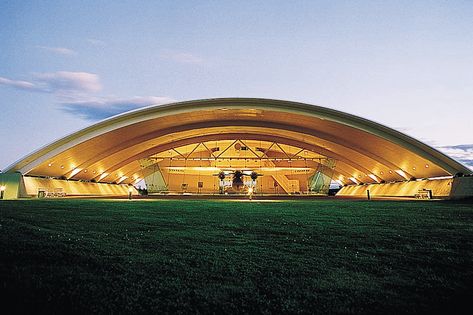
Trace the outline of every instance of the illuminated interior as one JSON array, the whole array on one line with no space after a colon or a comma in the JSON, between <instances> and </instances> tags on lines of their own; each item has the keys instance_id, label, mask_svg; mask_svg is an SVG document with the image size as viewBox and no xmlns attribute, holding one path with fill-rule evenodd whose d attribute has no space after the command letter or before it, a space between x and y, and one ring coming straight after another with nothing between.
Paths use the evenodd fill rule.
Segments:
<instances>
[{"instance_id":1,"label":"illuminated interior","mask_svg":"<svg viewBox=\"0 0 473 315\"><path fill-rule=\"evenodd\" d=\"M145 177L149 193L170 192L240 194L247 192L269 194L326 194L329 188L335 161L310 150L276 142L234 139L230 140L215 140L185 145L155 154L147 158L140 160L144 173L151 174Z\"/></svg>"}]
</instances>

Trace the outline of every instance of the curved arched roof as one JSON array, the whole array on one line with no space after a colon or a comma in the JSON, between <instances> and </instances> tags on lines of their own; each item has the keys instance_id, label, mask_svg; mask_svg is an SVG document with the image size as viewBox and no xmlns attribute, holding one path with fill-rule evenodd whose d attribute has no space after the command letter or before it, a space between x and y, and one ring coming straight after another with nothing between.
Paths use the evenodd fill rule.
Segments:
<instances>
[{"instance_id":1,"label":"curved arched roof","mask_svg":"<svg viewBox=\"0 0 473 315\"><path fill-rule=\"evenodd\" d=\"M390 181L453 175L457 173L472 173L469 169L447 156L429 146L395 130L363 118L327 108L306 104L279 100L244 98L222 98L181 102L148 107L109 118L54 142L32 153L8 168L6 172L20 172L25 175L61 177L108 182L113 182L122 177L124 183L129 183L144 176L139 160L175 147L199 142L238 139L272 141L306 149L337 161L334 176L344 183L351 183L350 177L363 182Z\"/></svg>"}]
</instances>

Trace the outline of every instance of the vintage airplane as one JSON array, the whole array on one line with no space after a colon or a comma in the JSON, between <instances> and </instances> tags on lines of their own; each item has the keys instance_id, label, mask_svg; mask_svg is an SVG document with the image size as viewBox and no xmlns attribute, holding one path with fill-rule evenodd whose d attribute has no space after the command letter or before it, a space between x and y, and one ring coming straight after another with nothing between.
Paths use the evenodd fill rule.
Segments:
<instances>
[{"instance_id":1,"label":"vintage airplane","mask_svg":"<svg viewBox=\"0 0 473 315\"><path fill-rule=\"evenodd\" d=\"M202 167L196 166L165 166L160 168L166 170L171 174L185 174L203 176L214 176L219 178L219 190L221 194L227 193L230 194L244 194L249 192L250 188L255 189L261 185L256 185L257 178L264 175L257 172L262 172L269 178L278 176L282 174L290 174L295 173L298 175L309 175L316 171L316 169L308 167L259 167L255 169L234 167L229 168L225 167L206 166Z\"/></svg>"},{"instance_id":2,"label":"vintage airplane","mask_svg":"<svg viewBox=\"0 0 473 315\"><path fill-rule=\"evenodd\" d=\"M221 192L225 190L223 183L228 176L232 176L231 183L231 187L227 187L227 192L234 193L243 192L245 186L244 177L247 176L251 177L252 182L256 181L259 176L263 176L263 174L259 174L255 171L246 169L247 170L237 170L229 169L225 170L221 170L218 174L213 174L218 177L222 183L221 188Z\"/></svg>"}]
</instances>

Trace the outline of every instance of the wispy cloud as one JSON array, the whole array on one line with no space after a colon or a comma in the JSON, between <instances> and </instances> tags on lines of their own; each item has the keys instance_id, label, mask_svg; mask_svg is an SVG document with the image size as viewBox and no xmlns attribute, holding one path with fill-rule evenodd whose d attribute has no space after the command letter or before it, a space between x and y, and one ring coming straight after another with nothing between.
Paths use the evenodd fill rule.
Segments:
<instances>
[{"instance_id":1,"label":"wispy cloud","mask_svg":"<svg viewBox=\"0 0 473 315\"><path fill-rule=\"evenodd\" d=\"M0 77L0 85L3 85L12 87L17 89L26 90L35 90L36 88L35 84L32 83L27 81L16 80L12 80L4 77Z\"/></svg>"},{"instance_id":2,"label":"wispy cloud","mask_svg":"<svg viewBox=\"0 0 473 315\"><path fill-rule=\"evenodd\" d=\"M58 47L40 46L36 46L37 48L50 52L57 54L64 55L69 55L69 56L78 54L73 50L68 48L62 47Z\"/></svg>"},{"instance_id":3,"label":"wispy cloud","mask_svg":"<svg viewBox=\"0 0 473 315\"><path fill-rule=\"evenodd\" d=\"M446 154L462 163L466 166L472 169L473 169L473 144L464 144L466 145L446 146L441 146L436 148Z\"/></svg>"},{"instance_id":4,"label":"wispy cloud","mask_svg":"<svg viewBox=\"0 0 473 315\"><path fill-rule=\"evenodd\" d=\"M161 97L155 96L123 98L111 97L102 97L96 96L97 92L101 91L102 87L99 76L96 74L85 72L78 72L58 71L60 72L42 73L33 74L31 81L24 81L16 80L0 77L0 85L10 86L16 89L26 90L34 92L50 93L54 95L61 110L69 114L89 120L97 120L102 119L128 111L151 105L170 103L176 101L169 97Z\"/></svg>"},{"instance_id":5,"label":"wispy cloud","mask_svg":"<svg viewBox=\"0 0 473 315\"><path fill-rule=\"evenodd\" d=\"M0 84L23 90L27 90L37 92L50 93L64 97L73 97L79 94L99 92L102 87L98 75L86 72L78 72L58 71L60 72L44 73L35 73L30 81L21 81L0 77Z\"/></svg>"},{"instance_id":6,"label":"wispy cloud","mask_svg":"<svg viewBox=\"0 0 473 315\"><path fill-rule=\"evenodd\" d=\"M58 71L60 72L46 73L39 73L35 74L35 79L39 85L43 87L44 91L54 93L63 96L73 96L78 93L92 93L100 91L102 88L100 81L99 76L95 74L86 72L78 72Z\"/></svg>"},{"instance_id":7,"label":"wispy cloud","mask_svg":"<svg viewBox=\"0 0 473 315\"><path fill-rule=\"evenodd\" d=\"M160 56L163 60L164 59L170 60L179 63L188 64L199 65L204 63L204 59L194 54L189 53L187 52L183 52L166 50L161 52Z\"/></svg>"},{"instance_id":8,"label":"wispy cloud","mask_svg":"<svg viewBox=\"0 0 473 315\"><path fill-rule=\"evenodd\" d=\"M151 105L170 103L175 101L174 99L167 97L162 97L151 96L147 97L118 98L96 99L83 100L67 103L61 103L61 109L70 114L89 120L97 120L102 119L128 111Z\"/></svg>"}]
</instances>

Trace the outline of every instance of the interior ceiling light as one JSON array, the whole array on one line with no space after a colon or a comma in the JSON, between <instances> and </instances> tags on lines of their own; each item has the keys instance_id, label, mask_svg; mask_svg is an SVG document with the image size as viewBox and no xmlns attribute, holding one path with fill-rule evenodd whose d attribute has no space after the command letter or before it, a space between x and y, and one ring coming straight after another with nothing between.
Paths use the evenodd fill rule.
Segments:
<instances>
[{"instance_id":1,"label":"interior ceiling light","mask_svg":"<svg viewBox=\"0 0 473 315\"><path fill-rule=\"evenodd\" d=\"M379 183L379 181L377 177L373 174L369 174L368 176L375 181Z\"/></svg>"},{"instance_id":2,"label":"interior ceiling light","mask_svg":"<svg viewBox=\"0 0 473 315\"><path fill-rule=\"evenodd\" d=\"M74 176L80 172L81 170L80 168L77 168L73 169L71 173L70 178Z\"/></svg>"},{"instance_id":3,"label":"interior ceiling light","mask_svg":"<svg viewBox=\"0 0 473 315\"><path fill-rule=\"evenodd\" d=\"M119 184L128 178L127 176L124 176L120 177L120 178L117 182L117 184Z\"/></svg>"},{"instance_id":4,"label":"interior ceiling light","mask_svg":"<svg viewBox=\"0 0 473 315\"><path fill-rule=\"evenodd\" d=\"M395 172L405 179L407 180L409 179L405 172L402 170L395 170Z\"/></svg>"},{"instance_id":5,"label":"interior ceiling light","mask_svg":"<svg viewBox=\"0 0 473 315\"><path fill-rule=\"evenodd\" d=\"M349 178L349 179L356 184L358 184L358 182L356 178L352 177Z\"/></svg>"},{"instance_id":6,"label":"interior ceiling light","mask_svg":"<svg viewBox=\"0 0 473 315\"><path fill-rule=\"evenodd\" d=\"M106 177L107 175L108 177L108 173L102 173L98 180L99 181Z\"/></svg>"}]
</instances>

